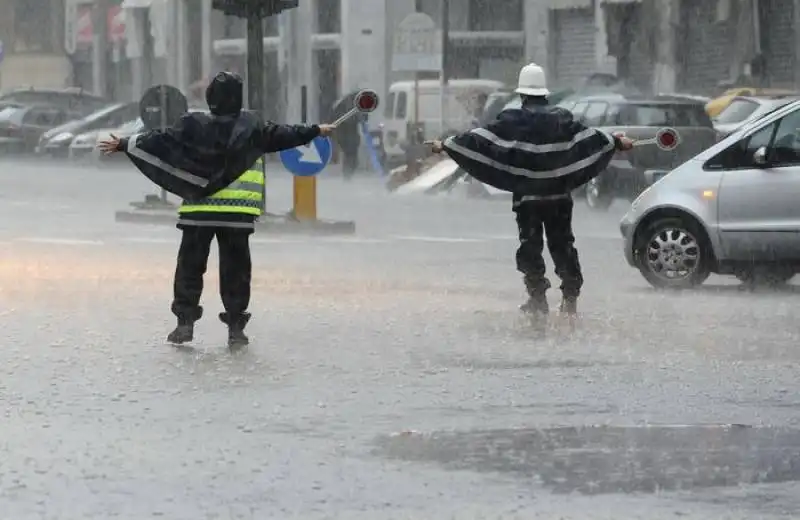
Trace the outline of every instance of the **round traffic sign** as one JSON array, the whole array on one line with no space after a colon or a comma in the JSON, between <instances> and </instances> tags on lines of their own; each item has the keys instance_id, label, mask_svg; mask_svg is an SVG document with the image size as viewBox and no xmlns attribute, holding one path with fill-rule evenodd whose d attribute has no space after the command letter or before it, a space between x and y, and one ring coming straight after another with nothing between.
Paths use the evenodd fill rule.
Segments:
<instances>
[{"instance_id":1,"label":"round traffic sign","mask_svg":"<svg viewBox=\"0 0 800 520\"><path fill-rule=\"evenodd\" d=\"M188 112L188 102L186 98L177 88L167 85L157 85L148 89L144 94L141 99L139 107L140 116L146 129L151 130L172 126L184 115Z\"/></svg>"},{"instance_id":2,"label":"round traffic sign","mask_svg":"<svg viewBox=\"0 0 800 520\"><path fill-rule=\"evenodd\" d=\"M363 113L370 113L376 110L379 104L379 96L374 90L361 90L356 96L354 100L354 108Z\"/></svg>"},{"instance_id":3,"label":"round traffic sign","mask_svg":"<svg viewBox=\"0 0 800 520\"><path fill-rule=\"evenodd\" d=\"M661 128L656 135L656 144L662 151L671 151L678 147L680 143L680 136L676 129L670 128Z\"/></svg>"}]
</instances>

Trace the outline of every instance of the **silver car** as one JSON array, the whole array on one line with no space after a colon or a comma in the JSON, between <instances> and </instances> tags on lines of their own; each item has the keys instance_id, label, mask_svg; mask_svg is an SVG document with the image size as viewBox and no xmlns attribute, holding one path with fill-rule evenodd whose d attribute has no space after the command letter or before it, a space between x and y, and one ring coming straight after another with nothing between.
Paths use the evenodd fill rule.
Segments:
<instances>
[{"instance_id":1,"label":"silver car","mask_svg":"<svg viewBox=\"0 0 800 520\"><path fill-rule=\"evenodd\" d=\"M625 242L624 252L629 265L637 268L652 286L663 288L686 288L702 284L711 273L734 275L746 282L762 281L773 284L788 282L800 269L800 101L795 101L758 120L744 126L723 140L654 181L632 204L620 225ZM647 172L651 177L658 172Z\"/></svg>"}]
</instances>

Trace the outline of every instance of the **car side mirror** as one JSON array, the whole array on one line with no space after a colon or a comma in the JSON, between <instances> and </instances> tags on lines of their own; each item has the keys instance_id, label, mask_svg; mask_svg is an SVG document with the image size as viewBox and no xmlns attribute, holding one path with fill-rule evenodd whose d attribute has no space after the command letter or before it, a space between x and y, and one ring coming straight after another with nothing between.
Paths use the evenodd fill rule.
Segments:
<instances>
[{"instance_id":1,"label":"car side mirror","mask_svg":"<svg viewBox=\"0 0 800 520\"><path fill-rule=\"evenodd\" d=\"M753 161L755 165L762 166L767 166L767 147L762 146L755 151L753 155Z\"/></svg>"}]
</instances>

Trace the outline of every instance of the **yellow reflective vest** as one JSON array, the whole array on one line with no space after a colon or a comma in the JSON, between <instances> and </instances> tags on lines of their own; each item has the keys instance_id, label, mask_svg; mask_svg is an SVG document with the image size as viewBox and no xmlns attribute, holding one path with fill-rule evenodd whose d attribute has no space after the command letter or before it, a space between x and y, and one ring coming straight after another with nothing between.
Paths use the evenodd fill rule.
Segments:
<instances>
[{"instance_id":1,"label":"yellow reflective vest","mask_svg":"<svg viewBox=\"0 0 800 520\"><path fill-rule=\"evenodd\" d=\"M256 217L261 215L264 199L265 176L262 170L262 161L260 158L254 165L230 185L208 197L194 201L184 201L179 208L178 212L180 216L188 218L197 213L229 214L251 215Z\"/></svg>"}]
</instances>

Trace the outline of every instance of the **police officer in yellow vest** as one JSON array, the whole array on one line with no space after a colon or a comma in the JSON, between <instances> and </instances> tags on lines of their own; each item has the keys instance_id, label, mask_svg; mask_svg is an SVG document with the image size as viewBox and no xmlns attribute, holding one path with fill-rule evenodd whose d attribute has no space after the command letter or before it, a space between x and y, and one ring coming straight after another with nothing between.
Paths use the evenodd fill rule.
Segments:
<instances>
[{"instance_id":1,"label":"police officer in yellow vest","mask_svg":"<svg viewBox=\"0 0 800 520\"><path fill-rule=\"evenodd\" d=\"M216 236L219 248L220 266L220 292L225 310L219 317L229 327L229 344L233 347L249 343L244 330L251 316L247 311L250 299L251 265L249 238L263 207L265 182L262 162L252 159L260 154L273 153L308 144L317 137L331 135L337 126L329 124L305 125L284 125L261 121L252 114L242 114L243 100L243 80L238 74L220 71L209 83L205 94L211 115L185 114L176 125L165 130L154 130L127 139L112 135L97 145L104 154L125 152L143 173L161 187L174 186L172 177L206 178L227 172L230 160L236 163L231 173L240 171L242 165L235 162L245 157L256 162L228 186L200 200L185 200L180 208L178 226L183 232L176 268L172 309L178 320L178 326L168 336L168 341L178 344L192 341L194 332L194 324L203 314L200 302L211 242Z\"/></svg>"},{"instance_id":2,"label":"police officer in yellow vest","mask_svg":"<svg viewBox=\"0 0 800 520\"><path fill-rule=\"evenodd\" d=\"M251 169L242 174L234 183L206 198L195 201L184 201L180 207L178 227L183 231L175 275L172 311L178 318L178 326L168 337L168 341L179 344L193 340L193 324L202 317L202 308L199 304L203 288L203 277L205 273L212 240L216 237L219 249L219 271L220 293L225 312L220 314L220 320L229 326L229 347L247 345L249 340L243 331L251 316L246 311L250 302L251 280L251 263L249 237L253 232L256 218L261 214L264 202L265 179L261 159Z\"/></svg>"},{"instance_id":3,"label":"police officer in yellow vest","mask_svg":"<svg viewBox=\"0 0 800 520\"><path fill-rule=\"evenodd\" d=\"M194 323L202 317L203 311L200 302L211 242L215 236L219 247L220 294L225 311L219 317L229 327L229 346L234 347L250 343L244 331L251 315L247 311L251 292L251 268L249 237L254 232L255 221L263 211L265 186L262 161L259 160L229 186L201 200L184 201L179 210L178 228L184 232L179 250L174 285L172 312L177 316L178 325L168 336L168 341L177 344L193 341ZM261 131L254 133L254 139L250 146L267 154L309 143L319 135L329 135L336 128L332 125L279 125L267 122ZM243 83L240 76L226 72L218 74L210 84L205 95L213 117L238 117L242 107ZM213 129L200 136L194 145L201 145L201 138L224 141L230 137L225 135L215 135ZM125 143L106 142L105 148L113 150Z\"/></svg>"}]
</instances>

